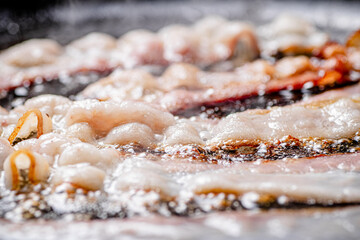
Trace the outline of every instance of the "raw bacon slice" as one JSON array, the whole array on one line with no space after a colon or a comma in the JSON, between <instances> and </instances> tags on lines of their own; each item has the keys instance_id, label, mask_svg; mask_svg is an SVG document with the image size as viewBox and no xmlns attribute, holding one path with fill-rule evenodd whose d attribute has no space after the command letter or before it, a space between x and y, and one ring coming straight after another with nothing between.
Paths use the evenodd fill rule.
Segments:
<instances>
[{"instance_id":1,"label":"raw bacon slice","mask_svg":"<svg viewBox=\"0 0 360 240\"><path fill-rule=\"evenodd\" d=\"M105 101L91 100L71 101L61 97L49 95L44 95L27 101L24 106L18 107L8 113L0 116L0 120L2 120L3 136L9 137L20 117L30 109L37 108L44 114L48 114L52 119L53 130L65 130L76 124L84 130L84 139L91 138L94 133L96 138L106 137L105 142L120 142L122 134L116 137L116 133L127 131L134 134L135 139L138 133L146 133L147 145L155 144L159 146L192 145L202 146L241 145L246 142L258 145L264 142L278 144L282 142L314 142L323 140L332 141L355 138L360 127L360 106L358 97L353 97L316 101L305 104L298 104L282 107L275 107L265 110L251 110L232 114L220 120L210 120L197 118L191 119L178 119L164 109L156 105L135 101Z\"/></svg>"},{"instance_id":2,"label":"raw bacon slice","mask_svg":"<svg viewBox=\"0 0 360 240\"><path fill-rule=\"evenodd\" d=\"M311 138L338 139L348 137L352 137L360 128L358 118L360 118L360 113L359 104L356 99L346 98L336 100L329 102L319 102L310 105L298 106L290 106L279 108L273 108L269 110L252 110L245 112L232 114L227 117L222 119L212 131L214 137L210 142L228 141L240 139L253 140L259 139L263 140L280 139L289 135L298 138Z\"/></svg>"},{"instance_id":3,"label":"raw bacon slice","mask_svg":"<svg viewBox=\"0 0 360 240\"><path fill-rule=\"evenodd\" d=\"M19 118L26 112L34 107L38 107L43 114L48 113L53 123L53 132L40 136L39 140L33 139L21 141L16 145L28 148L27 143L36 145L30 149L42 149L43 140L51 136L55 137L54 132L61 133L62 138L73 138L74 140L114 147L122 151L129 147L140 147L139 151L149 151L175 155L191 156L202 161L240 161L264 159L273 160L295 157L303 157L318 156L322 154L345 153L358 151L359 146L360 110L358 98L344 98L313 102L306 104L299 104L283 107L276 107L266 110L249 110L244 112L231 114L220 120L213 120L197 118L189 119L179 119L158 106L135 101L103 101L93 100L71 101L61 97L48 95L35 98L27 101L24 106L19 107L0 117L4 137L9 137L12 133ZM54 140L54 142L62 142L65 140ZM60 148L55 143L54 148ZM52 152L49 145L49 152Z\"/></svg>"},{"instance_id":4,"label":"raw bacon slice","mask_svg":"<svg viewBox=\"0 0 360 240\"><path fill-rule=\"evenodd\" d=\"M135 99L159 104L177 115L186 115L187 109L191 113L203 106L214 106L233 101L240 101L251 97L267 95L284 90L299 90L309 88L323 88L336 85L342 85L354 81L348 75L349 70L341 59L331 57L318 63L304 56L287 57L273 64L263 60L259 60L246 64L232 72L204 72L192 65L186 64L176 64L169 67L161 77L156 78L141 70L124 71L120 70L86 88L78 97L83 98L96 98L102 100L112 99L114 100Z\"/></svg>"},{"instance_id":5,"label":"raw bacon slice","mask_svg":"<svg viewBox=\"0 0 360 240\"><path fill-rule=\"evenodd\" d=\"M240 63L252 60L259 55L256 36L251 26L247 24L235 21L227 21L221 18L215 17L201 20L193 26L170 26L163 29L158 33L154 33L143 30L136 30L128 33L118 39L103 33L91 33L64 46L60 46L57 42L49 39L34 39L26 41L3 51L0 55L0 70L2 74L0 78L0 90L9 90L37 80L50 80L58 78L64 75L72 75L76 73L91 72L104 72L112 70L116 67L129 68L146 65L158 65L165 66L174 62L190 62L200 66L207 66L215 63L233 59ZM188 36L192 36L193 41L188 41ZM190 33L184 35L183 30Z\"/></svg>"},{"instance_id":6,"label":"raw bacon slice","mask_svg":"<svg viewBox=\"0 0 360 240\"><path fill-rule=\"evenodd\" d=\"M134 158L130 158L120 164L115 174L116 178L114 183L109 190L114 194L129 196L127 191L134 192L157 192L162 200L169 199L179 205L186 204L189 208L191 203L197 204L201 210L203 207L205 211L211 211L211 207L206 210L206 204L213 204L214 209L222 209L226 203L226 195L232 195L233 199L240 199L241 202L246 202L249 193L256 197L251 200L255 204L263 201L268 203L280 197L285 198L290 202L330 205L342 203L357 203L360 199L360 192L356 189L356 185L359 180L358 174L340 172L310 173L306 170L300 174L295 173L271 172L273 174L257 173L253 173L242 171L242 164L237 164L232 168L227 168L207 170L203 170L199 172L189 173L188 170L177 175L175 174L170 175L165 171L166 165L159 165L155 163L144 159ZM137 203L126 203L127 199L119 197L120 202L125 201L123 204L138 205L139 209L143 205L147 205L144 200ZM220 201L216 202L216 196L221 193L223 197L219 197ZM326 189L322 186L326 182L330 185ZM154 201L150 197L148 201ZM211 203L211 197L214 201ZM205 202L207 198L209 202ZM131 209L135 206L130 206Z\"/></svg>"},{"instance_id":7,"label":"raw bacon slice","mask_svg":"<svg viewBox=\"0 0 360 240\"><path fill-rule=\"evenodd\" d=\"M56 178L51 181L59 191L45 197L43 204L50 205L55 215L64 215L81 210L83 214L97 217L98 212L89 207L94 205L102 209L102 215L116 216L123 214L147 214L152 211L162 214L173 214L192 215L192 209L196 208L200 211L209 212L226 209L237 201L239 208L254 208L259 206L267 208L273 206L293 206L290 204L299 204L329 206L336 204L357 204L360 200L360 194L356 186L360 180L358 174L359 168L357 159L359 154L349 154L326 157L299 159L289 159L285 161L235 163L230 166L212 165L196 162L174 162L169 159L165 161L161 159L151 161L142 157L129 157L124 161L119 163L113 174L114 178L110 185L104 183L102 191L108 194L105 199L100 194L98 199L93 197L86 200L83 196L75 197L76 201L62 202L61 188L63 184L70 184L74 187L82 186L85 190L98 189L104 179L105 173L89 165L77 163L66 167L60 166L54 169ZM103 176L93 179L87 179L97 173ZM111 174L113 167L109 167L106 172ZM114 208L115 204L121 208Z\"/></svg>"}]
</instances>

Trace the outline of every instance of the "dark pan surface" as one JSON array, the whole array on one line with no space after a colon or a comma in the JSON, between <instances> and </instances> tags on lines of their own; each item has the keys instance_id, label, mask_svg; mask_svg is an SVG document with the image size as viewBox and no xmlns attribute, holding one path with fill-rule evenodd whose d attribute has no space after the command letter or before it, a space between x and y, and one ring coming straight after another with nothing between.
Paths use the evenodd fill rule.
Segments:
<instances>
[{"instance_id":1,"label":"dark pan surface","mask_svg":"<svg viewBox=\"0 0 360 240\"><path fill-rule=\"evenodd\" d=\"M54 6L48 4L42 8L28 10L0 9L0 50L22 41L31 38L51 38L65 44L90 32L95 31L104 32L115 36L119 36L132 29L141 28L156 30L169 24L178 23L189 24L204 16L214 14L223 16L230 19L246 20L256 25L267 22L282 13L295 14L311 21L321 28L331 33L333 38L341 41L352 31L360 27L360 20L359 16L360 2L354 1L276 1L272 0L268 1L251 0L239 1L212 1L128 1L124 2L104 1L63 1ZM16 1L21 5L20 1Z\"/></svg>"}]
</instances>

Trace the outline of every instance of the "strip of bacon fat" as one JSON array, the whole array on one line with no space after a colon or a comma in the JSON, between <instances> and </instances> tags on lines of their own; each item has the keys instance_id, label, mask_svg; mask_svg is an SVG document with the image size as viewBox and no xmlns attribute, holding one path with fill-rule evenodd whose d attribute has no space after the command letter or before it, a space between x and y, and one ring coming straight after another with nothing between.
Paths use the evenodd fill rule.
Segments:
<instances>
[{"instance_id":1,"label":"strip of bacon fat","mask_svg":"<svg viewBox=\"0 0 360 240\"><path fill-rule=\"evenodd\" d=\"M273 64L264 60L259 60L246 64L232 72L205 72L190 64L175 64L170 66L161 76L157 78L141 70L132 70L128 71L120 70L116 71L109 76L95 83L88 86L83 92L79 94L79 98L95 98L101 100L106 100L110 99L120 101L132 99L159 104L163 107L176 114L180 111L185 111L194 107L204 106L228 101L241 100L249 97L278 92L282 90L299 90L303 88L320 87L331 86L335 84L343 84L351 81L347 74L348 70L346 64L340 59L332 57L319 63L312 62L308 57L302 56L296 57L287 57Z\"/></svg>"}]
</instances>

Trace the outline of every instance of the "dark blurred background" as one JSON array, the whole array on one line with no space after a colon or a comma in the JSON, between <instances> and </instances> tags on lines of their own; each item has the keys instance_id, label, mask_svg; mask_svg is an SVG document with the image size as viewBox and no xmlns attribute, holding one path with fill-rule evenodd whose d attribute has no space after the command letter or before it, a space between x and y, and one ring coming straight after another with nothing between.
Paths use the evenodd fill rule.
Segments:
<instances>
[{"instance_id":1,"label":"dark blurred background","mask_svg":"<svg viewBox=\"0 0 360 240\"><path fill-rule=\"evenodd\" d=\"M103 32L118 36L132 29L143 28L155 30L172 23L180 23L189 24L206 15L213 14L221 15L227 18L245 20L258 24L264 23L283 13L296 14L312 21L320 27L331 33L336 40L342 41L352 31L360 27L360 1L313 1L249 0L238 1L230 0L217 1L205 0L171 1L137 1L131 0L125 1L103 0L31 0L26 1L10 0L0 0L0 50L22 41L31 38L52 38L63 44L93 31Z\"/></svg>"}]
</instances>

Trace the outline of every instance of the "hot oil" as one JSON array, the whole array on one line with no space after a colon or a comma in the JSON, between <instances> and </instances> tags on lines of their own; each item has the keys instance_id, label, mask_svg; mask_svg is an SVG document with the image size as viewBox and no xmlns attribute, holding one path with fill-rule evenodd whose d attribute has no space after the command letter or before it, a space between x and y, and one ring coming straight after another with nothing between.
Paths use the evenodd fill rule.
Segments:
<instances>
[{"instance_id":1,"label":"hot oil","mask_svg":"<svg viewBox=\"0 0 360 240\"><path fill-rule=\"evenodd\" d=\"M35 80L32 84L26 84L20 87L14 89L7 92L2 92L0 96L0 105L5 108L9 110L24 103L27 99L44 94L54 94L74 98L76 94L83 90L87 86L103 77L107 76L111 72L107 71L102 72L95 72L79 73L72 75L63 75L56 79L48 79L48 80L39 78Z\"/></svg>"},{"instance_id":2,"label":"hot oil","mask_svg":"<svg viewBox=\"0 0 360 240\"><path fill-rule=\"evenodd\" d=\"M208 213L220 211L268 210L273 209L284 209L299 210L313 208L329 209L357 205L360 203L335 204L330 202L321 204L313 202L310 198L306 203L293 200L284 195L277 197L267 194L260 195L253 192L237 195L232 193L220 192L222 193L213 192L198 194L187 200L181 199L177 199L165 201L160 198L158 193L153 191L147 192L142 191L117 193L117 195L108 195L104 193L96 192L85 194L80 191L75 192L71 194L63 192L52 192L47 188L40 189L27 193L10 194L7 196L1 196L0 201L1 205L0 212L0 217L13 221L22 221L32 219L59 220L57 219L76 220L106 219L113 218L126 218L136 216L146 216L150 213L165 216L182 216L189 217L200 216ZM143 199L152 199L151 204L144 204Z\"/></svg>"}]
</instances>

